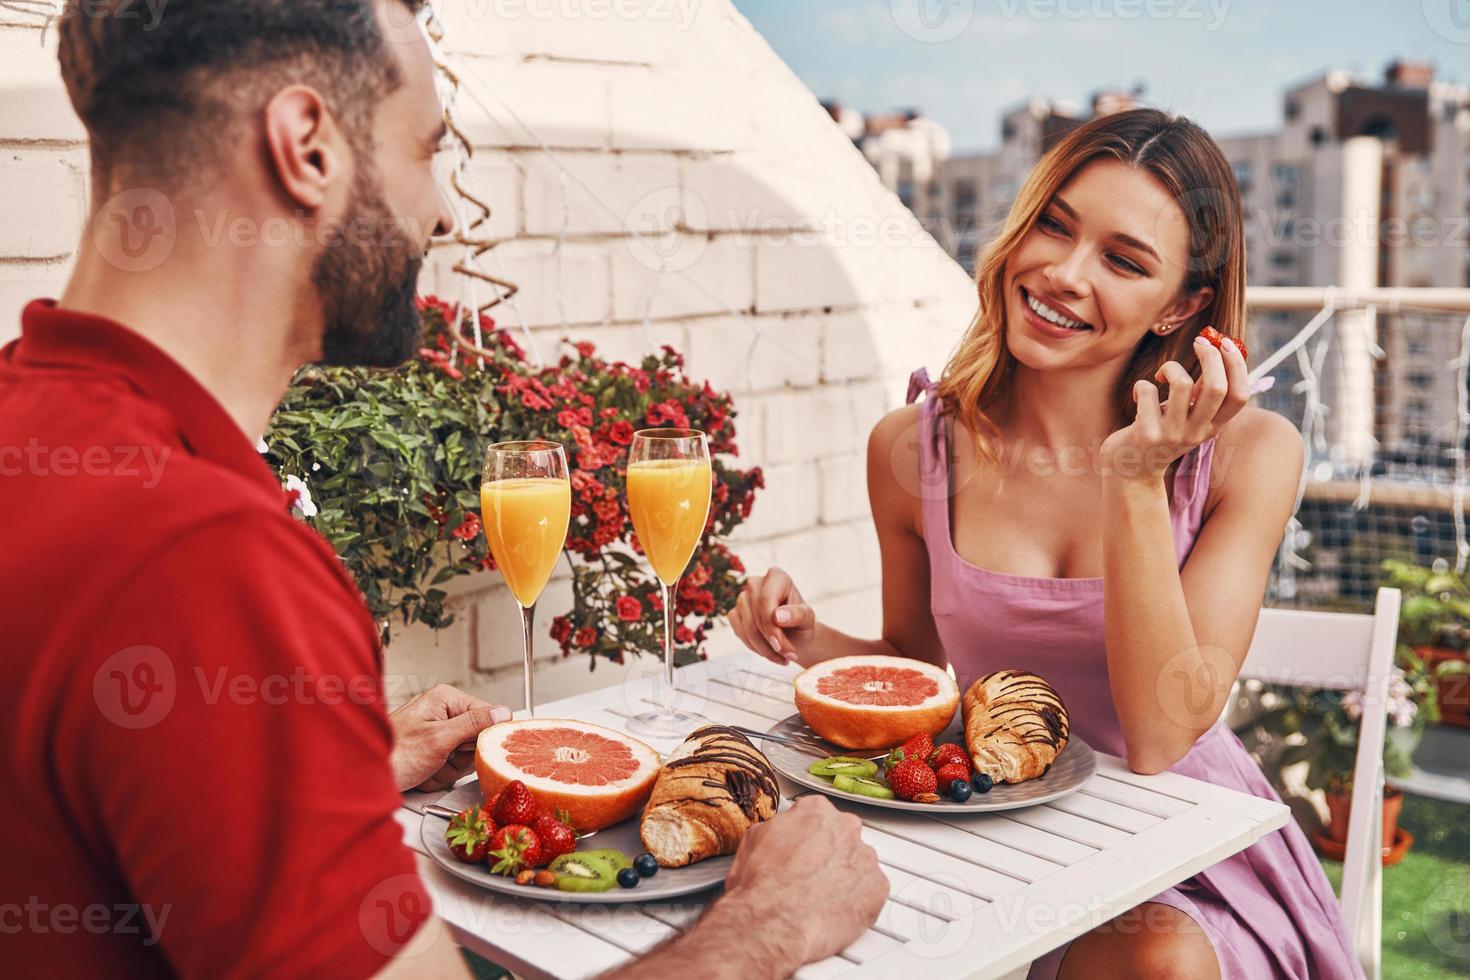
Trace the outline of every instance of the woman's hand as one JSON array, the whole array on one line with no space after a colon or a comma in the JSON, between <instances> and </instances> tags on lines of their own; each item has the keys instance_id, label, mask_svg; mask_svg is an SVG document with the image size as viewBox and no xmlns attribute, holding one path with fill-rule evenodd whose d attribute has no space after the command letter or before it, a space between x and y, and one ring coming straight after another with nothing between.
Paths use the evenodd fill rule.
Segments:
<instances>
[{"instance_id":1,"label":"woman's hand","mask_svg":"<svg viewBox=\"0 0 1470 980\"><path fill-rule=\"evenodd\" d=\"M1134 481L1158 480L1173 461L1218 433L1248 402L1251 394L1246 363L1238 348L1227 338L1222 342L1223 352L1200 336L1193 345L1203 369L1198 382L1175 360L1164 364L1153 381L1169 384L1169 399L1161 406L1158 385L1142 379L1135 383L1133 393L1138 409L1132 424L1111 434L1100 447L1104 474Z\"/></svg>"},{"instance_id":2,"label":"woman's hand","mask_svg":"<svg viewBox=\"0 0 1470 980\"><path fill-rule=\"evenodd\" d=\"M814 611L805 602L790 577L780 569L772 567L765 576L751 576L729 617L736 636L751 650L780 666L800 661L817 633Z\"/></svg>"}]
</instances>

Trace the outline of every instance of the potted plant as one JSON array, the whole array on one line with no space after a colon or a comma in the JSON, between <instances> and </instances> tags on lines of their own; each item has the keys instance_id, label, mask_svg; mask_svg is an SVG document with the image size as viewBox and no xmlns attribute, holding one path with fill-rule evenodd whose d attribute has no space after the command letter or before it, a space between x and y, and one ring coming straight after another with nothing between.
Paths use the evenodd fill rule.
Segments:
<instances>
[{"instance_id":1,"label":"potted plant","mask_svg":"<svg viewBox=\"0 0 1470 980\"><path fill-rule=\"evenodd\" d=\"M362 592L388 643L394 621L440 629L454 621L444 584L494 567L480 523L479 481L488 443L516 439L550 439L566 445L574 497L566 550L573 574L573 605L552 620L550 633L565 654L623 663L624 653L661 655L661 594L628 518L624 484L628 450L635 429L690 425L709 433L714 483L705 539L681 582L673 612L678 663L698 661L715 622L733 608L744 584L744 567L727 541L749 514L764 480L761 469L736 466L735 411L731 397L685 375L683 355L668 346L631 364L601 358L589 342L574 343L556 362L537 366L489 317L480 316L477 332L469 312L431 296L418 300L425 328L424 346L410 363L393 370L310 367L293 381L260 448L295 501L294 512L330 541Z\"/></svg>"},{"instance_id":2,"label":"potted plant","mask_svg":"<svg viewBox=\"0 0 1470 980\"><path fill-rule=\"evenodd\" d=\"M1470 728L1470 663L1466 652L1470 645L1470 585L1465 576L1450 569L1448 562L1441 559L1429 567L1396 560L1383 561L1384 585L1400 589L1403 595L1400 617L1399 641L1411 647L1422 668L1432 679L1437 691L1438 718L1444 723Z\"/></svg>"},{"instance_id":3,"label":"potted plant","mask_svg":"<svg viewBox=\"0 0 1470 980\"><path fill-rule=\"evenodd\" d=\"M1316 840L1321 851L1340 858L1346 837L1363 702L1362 692L1280 687L1271 688L1262 700L1269 706L1258 722L1267 732L1287 740L1280 756L1280 766L1307 763L1306 787L1324 792L1328 813L1323 835ZM1387 779L1407 777L1413 770L1412 755L1422 737L1425 726L1438 718L1435 682L1421 660L1408 646L1399 646L1399 662L1388 685L1388 720L1384 748L1384 766ZM1396 860L1410 841L1400 839L1397 823L1403 800L1403 792L1390 784L1385 786L1382 819L1385 852L1399 844Z\"/></svg>"}]
</instances>

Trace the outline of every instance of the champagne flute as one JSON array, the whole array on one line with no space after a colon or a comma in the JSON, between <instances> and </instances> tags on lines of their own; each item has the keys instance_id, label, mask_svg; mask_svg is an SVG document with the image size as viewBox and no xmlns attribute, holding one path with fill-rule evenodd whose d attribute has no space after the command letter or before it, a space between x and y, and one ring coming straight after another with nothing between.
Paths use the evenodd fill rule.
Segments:
<instances>
[{"instance_id":1,"label":"champagne flute","mask_svg":"<svg viewBox=\"0 0 1470 980\"><path fill-rule=\"evenodd\" d=\"M711 501L712 472L706 435L698 430L659 428L636 432L630 447L627 474L628 508L641 545L662 587L664 622L664 683L661 708L630 718L629 731L650 736L685 736L703 718L675 709L677 694L674 682L674 639L673 628L676 587L704 533Z\"/></svg>"},{"instance_id":2,"label":"champagne flute","mask_svg":"<svg viewBox=\"0 0 1470 980\"><path fill-rule=\"evenodd\" d=\"M561 554L568 532L571 504L571 489L565 452L560 444L546 440L498 443L489 447L481 487L482 521L492 556L522 612L524 655L524 696L526 717L534 717L532 648L535 606Z\"/></svg>"}]
</instances>

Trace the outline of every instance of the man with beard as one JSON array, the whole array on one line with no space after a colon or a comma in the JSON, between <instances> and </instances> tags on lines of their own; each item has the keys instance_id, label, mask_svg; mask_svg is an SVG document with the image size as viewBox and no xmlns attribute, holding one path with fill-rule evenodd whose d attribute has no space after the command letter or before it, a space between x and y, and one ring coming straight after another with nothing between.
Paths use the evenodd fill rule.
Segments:
<instances>
[{"instance_id":1,"label":"man with beard","mask_svg":"<svg viewBox=\"0 0 1470 980\"><path fill-rule=\"evenodd\" d=\"M410 0L174 0L146 22L130 0L70 0L59 24L61 73L90 138L92 209L64 296L27 307L20 339L0 352L0 508L8 517L0 568L6 642L0 676L0 782L10 803L0 810L0 920L6 969L16 975L464 975L452 942L433 914L395 816L401 789L445 787L465 770L476 733L510 713L449 688L435 687L390 716L384 711L378 634L354 584L327 543L289 516L281 487L254 449L293 374L305 363L395 366L418 346L415 282L430 239L452 233L454 220L432 170L445 131L431 58ZM635 968L640 976L784 975L851 942L875 917L888 887L853 818L806 800L747 839L726 894L680 946L655 952Z\"/></svg>"}]
</instances>

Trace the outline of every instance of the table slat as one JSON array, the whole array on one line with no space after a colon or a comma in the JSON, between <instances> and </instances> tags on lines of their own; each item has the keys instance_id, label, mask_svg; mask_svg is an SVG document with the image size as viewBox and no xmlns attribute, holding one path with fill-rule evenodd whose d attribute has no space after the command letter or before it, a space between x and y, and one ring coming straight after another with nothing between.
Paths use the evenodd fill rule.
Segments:
<instances>
[{"instance_id":1,"label":"table slat","mask_svg":"<svg viewBox=\"0 0 1470 980\"><path fill-rule=\"evenodd\" d=\"M862 835L863 841L873 847L883 863L984 901L1015 892L1025 885L1021 880L995 872L987 868L960 861L920 844L887 834L874 828L865 826Z\"/></svg>"},{"instance_id":2,"label":"table slat","mask_svg":"<svg viewBox=\"0 0 1470 980\"><path fill-rule=\"evenodd\" d=\"M1076 793L1047 804L1056 809L1127 832L1130 836L1163 822L1162 818L1093 796Z\"/></svg>"},{"instance_id":3,"label":"table slat","mask_svg":"<svg viewBox=\"0 0 1470 980\"><path fill-rule=\"evenodd\" d=\"M1130 836L1129 832L1112 827L1065 812L1049 804L1009 812L1010 819L1098 849L1113 845Z\"/></svg>"},{"instance_id":4,"label":"table slat","mask_svg":"<svg viewBox=\"0 0 1470 980\"><path fill-rule=\"evenodd\" d=\"M1026 882L1039 880L1062 867L1060 863L1017 851L923 814L878 809L834 798L832 803L840 809L855 813L869 826L894 836L918 843L927 848Z\"/></svg>"}]
</instances>

